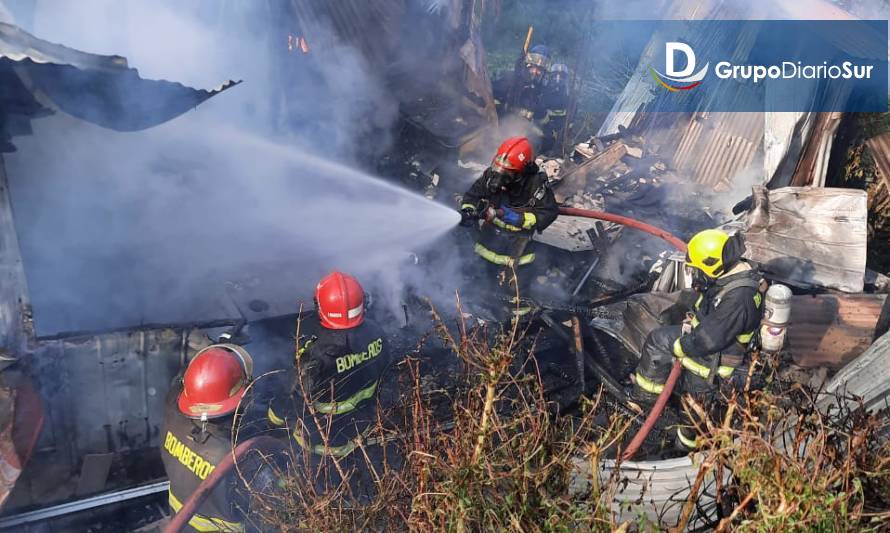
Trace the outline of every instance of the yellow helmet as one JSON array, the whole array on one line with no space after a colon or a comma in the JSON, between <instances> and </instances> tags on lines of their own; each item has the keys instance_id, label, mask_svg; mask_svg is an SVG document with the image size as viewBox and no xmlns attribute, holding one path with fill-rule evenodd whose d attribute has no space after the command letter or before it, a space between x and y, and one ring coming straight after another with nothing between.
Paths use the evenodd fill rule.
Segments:
<instances>
[{"instance_id":1,"label":"yellow helmet","mask_svg":"<svg viewBox=\"0 0 890 533\"><path fill-rule=\"evenodd\" d=\"M685 265L701 271L710 278L716 278L723 274L725 267L723 254L726 243L729 239L729 235L722 231L714 229L710 229L699 232L691 238L688 244Z\"/></svg>"}]
</instances>

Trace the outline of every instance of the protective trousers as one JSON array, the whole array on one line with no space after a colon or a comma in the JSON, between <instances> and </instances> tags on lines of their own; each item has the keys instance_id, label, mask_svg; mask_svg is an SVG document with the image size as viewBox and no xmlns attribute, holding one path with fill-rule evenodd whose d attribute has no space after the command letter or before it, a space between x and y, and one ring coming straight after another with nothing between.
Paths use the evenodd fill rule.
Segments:
<instances>
[{"instance_id":1,"label":"protective trousers","mask_svg":"<svg viewBox=\"0 0 890 533\"><path fill-rule=\"evenodd\" d=\"M523 317L532 310L529 306L516 300L517 292L521 299L528 298L528 291L534 276L533 265L516 266L512 267L497 265L483 261L482 267L486 281L497 296L498 301L489 307L499 321L505 321L513 317Z\"/></svg>"},{"instance_id":2,"label":"protective trousers","mask_svg":"<svg viewBox=\"0 0 890 533\"><path fill-rule=\"evenodd\" d=\"M635 396L646 403L653 402L656 396L662 392L675 358L674 346L676 341L682 334L682 326L666 326L654 330L648 335L642 350L642 356L635 375ZM715 382L717 376L727 378L731 376L734 367L721 363L719 354L712 354L703 358L694 358L687 356L681 359L683 371L674 391L680 394L688 394L707 411L711 409L717 394L718 386ZM686 423L677 427L677 439L682 449L693 449L697 448L695 425L694 421L687 418ZM717 374L712 380L712 372Z\"/></svg>"}]
</instances>

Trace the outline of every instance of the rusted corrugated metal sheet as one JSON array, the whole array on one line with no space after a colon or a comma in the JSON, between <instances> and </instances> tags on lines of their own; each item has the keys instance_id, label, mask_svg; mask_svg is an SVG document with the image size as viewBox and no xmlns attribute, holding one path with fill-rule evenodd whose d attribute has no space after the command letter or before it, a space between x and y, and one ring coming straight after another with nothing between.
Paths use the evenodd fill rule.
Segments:
<instances>
[{"instance_id":1,"label":"rusted corrugated metal sheet","mask_svg":"<svg viewBox=\"0 0 890 533\"><path fill-rule=\"evenodd\" d=\"M757 113L697 113L689 123L674 155L673 166L681 173L687 173L694 182L719 190L725 190L729 188L735 176L749 168L762 146L763 130L763 116Z\"/></svg>"},{"instance_id":2,"label":"rusted corrugated metal sheet","mask_svg":"<svg viewBox=\"0 0 890 533\"><path fill-rule=\"evenodd\" d=\"M788 330L789 348L796 364L803 367L828 366L838 368L844 365L862 353L872 344L876 325L887 295L871 294L845 295L818 295L796 296L792 298L791 324Z\"/></svg>"},{"instance_id":3,"label":"rusted corrugated metal sheet","mask_svg":"<svg viewBox=\"0 0 890 533\"><path fill-rule=\"evenodd\" d=\"M829 159L834 138L840 124L843 113L839 112L823 112L817 114L815 123L811 133L807 138L806 145L801 155L791 181L791 186L809 186L824 187Z\"/></svg>"}]
</instances>

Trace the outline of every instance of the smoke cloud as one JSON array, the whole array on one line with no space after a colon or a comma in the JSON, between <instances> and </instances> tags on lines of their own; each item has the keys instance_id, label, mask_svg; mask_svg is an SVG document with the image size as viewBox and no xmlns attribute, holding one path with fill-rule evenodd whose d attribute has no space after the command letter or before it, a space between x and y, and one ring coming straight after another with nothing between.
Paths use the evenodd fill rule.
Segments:
<instances>
[{"instance_id":1,"label":"smoke cloud","mask_svg":"<svg viewBox=\"0 0 890 533\"><path fill-rule=\"evenodd\" d=\"M368 175L358 168L369 166L366 147L356 145L371 132L385 132L397 119L398 104L358 52L330 38L328 46L314 46L308 54L287 49L287 35L300 33L284 2L200 2L91 0L69 3L39 0L31 12L17 12L26 29L45 39L94 53L124 55L143 77L173 80L199 87L212 87L229 78L246 81L165 125L137 133L112 132L60 114L33 122L34 136L15 139L18 151L5 159L38 335L128 327L143 324L195 322L238 317L242 313L249 319L297 311L298 301L309 302L317 279L332 268L351 271L361 279L383 280L380 293L398 295L400 280L376 273L398 270L410 251L419 251L457 223L455 211ZM376 151L388 149L386 136L381 133Z\"/></svg>"}]
</instances>

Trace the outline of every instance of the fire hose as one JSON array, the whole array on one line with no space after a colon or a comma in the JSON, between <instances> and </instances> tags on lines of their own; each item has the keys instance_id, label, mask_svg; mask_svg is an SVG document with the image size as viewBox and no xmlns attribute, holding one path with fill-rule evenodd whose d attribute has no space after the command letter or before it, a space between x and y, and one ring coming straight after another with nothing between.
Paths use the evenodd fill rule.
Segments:
<instances>
[{"instance_id":1,"label":"fire hose","mask_svg":"<svg viewBox=\"0 0 890 533\"><path fill-rule=\"evenodd\" d=\"M635 455L661 415L681 374L681 365L679 359L675 359L672 366L671 371L662 391L656 401L643 424L632 439L622 455L622 460L629 460ZM679 250L685 252L687 244L667 231L631 218L604 212L577 208L562 207L559 214L602 220L619 224L639 230L661 238Z\"/></svg>"},{"instance_id":2,"label":"fire hose","mask_svg":"<svg viewBox=\"0 0 890 533\"><path fill-rule=\"evenodd\" d=\"M258 436L245 441L234 448L233 452L225 456L206 479L202 481L198 487L189 497L164 530L164 533L180 533L194 516L198 509L210 495L216 487L231 471L235 465L235 462L241 459L249 452L254 450L270 454L282 449L284 445L281 440L267 436Z\"/></svg>"},{"instance_id":3,"label":"fire hose","mask_svg":"<svg viewBox=\"0 0 890 533\"><path fill-rule=\"evenodd\" d=\"M270 452L283 446L279 440L268 436L260 436L248 440L238 445L231 454L228 454L188 499L163 532L168 533L180 533L202 504L217 486L233 468L236 461L242 458L251 450L261 450ZM686 243L664 230L628 217L598 211L564 207L559 210L563 215L597 219L619 224L645 232L663 239L681 251L685 251ZM622 460L628 460L636 453L654 426L663 411L680 375L681 366L679 360L675 360L664 387L647 418L622 455Z\"/></svg>"}]
</instances>

